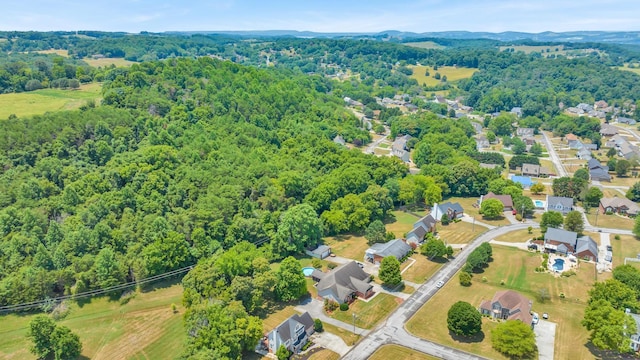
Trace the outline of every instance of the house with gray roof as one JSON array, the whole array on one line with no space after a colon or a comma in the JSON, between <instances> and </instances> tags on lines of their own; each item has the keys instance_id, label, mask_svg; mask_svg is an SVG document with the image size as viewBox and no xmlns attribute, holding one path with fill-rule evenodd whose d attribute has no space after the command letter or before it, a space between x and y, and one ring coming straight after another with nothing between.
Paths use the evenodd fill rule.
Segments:
<instances>
[{"instance_id":1,"label":"house with gray roof","mask_svg":"<svg viewBox=\"0 0 640 360\"><path fill-rule=\"evenodd\" d=\"M573 206L573 198L563 197L552 196L546 195L546 211L555 211L560 212L565 215L572 210Z\"/></svg>"},{"instance_id":2,"label":"house with gray roof","mask_svg":"<svg viewBox=\"0 0 640 360\"><path fill-rule=\"evenodd\" d=\"M385 257L393 256L400 261L408 254L413 250L411 246L401 239L397 239L384 243L379 243L373 244L370 248L365 251L364 260L365 261L373 263L379 265Z\"/></svg>"},{"instance_id":3,"label":"house with gray roof","mask_svg":"<svg viewBox=\"0 0 640 360\"><path fill-rule=\"evenodd\" d=\"M439 204L435 203L432 209L432 217L438 221L441 221L442 215L446 213L449 219L460 218L463 216L463 209L461 205L457 203L446 202L446 203Z\"/></svg>"},{"instance_id":4,"label":"house with gray roof","mask_svg":"<svg viewBox=\"0 0 640 360\"><path fill-rule=\"evenodd\" d=\"M406 240L407 244L414 244L418 245L422 243L427 233L435 232L437 222L434 217L430 214L428 214L420 219L414 223L413 228L406 236Z\"/></svg>"},{"instance_id":5,"label":"house with gray roof","mask_svg":"<svg viewBox=\"0 0 640 360\"><path fill-rule=\"evenodd\" d=\"M561 229L552 228L548 228L544 238L544 247L547 252L559 253L565 255L571 254L579 258L584 260L597 262L598 254L598 247L596 242L588 236L577 237L577 233Z\"/></svg>"},{"instance_id":6,"label":"house with gray roof","mask_svg":"<svg viewBox=\"0 0 640 360\"><path fill-rule=\"evenodd\" d=\"M480 135L475 138L477 150L480 151L483 149L488 148L490 147L490 143L487 138L487 137L483 135Z\"/></svg>"},{"instance_id":7,"label":"house with gray roof","mask_svg":"<svg viewBox=\"0 0 640 360\"><path fill-rule=\"evenodd\" d=\"M533 137L535 133L535 129L531 128L524 128L518 127L516 130L516 135L519 137Z\"/></svg>"},{"instance_id":8,"label":"house with gray roof","mask_svg":"<svg viewBox=\"0 0 640 360\"><path fill-rule=\"evenodd\" d=\"M579 149L576 156L580 159L583 160L588 160L592 158L591 153L592 152L585 147L584 147L580 149Z\"/></svg>"},{"instance_id":9,"label":"house with gray roof","mask_svg":"<svg viewBox=\"0 0 640 360\"><path fill-rule=\"evenodd\" d=\"M510 112L510 113L515 114L518 118L522 117L522 108L520 107L513 107Z\"/></svg>"},{"instance_id":10,"label":"house with gray roof","mask_svg":"<svg viewBox=\"0 0 640 360\"><path fill-rule=\"evenodd\" d=\"M593 181L611 181L611 177L608 173L609 169L607 165L603 165L596 159L593 158L589 159L587 164L589 169L590 179Z\"/></svg>"},{"instance_id":11,"label":"house with gray roof","mask_svg":"<svg viewBox=\"0 0 640 360\"><path fill-rule=\"evenodd\" d=\"M301 315L295 314L283 322L266 335L267 343L267 347L270 353L275 354L280 347L284 345L286 349L295 354L299 353L303 346L308 342L309 338L314 332L314 321L307 311Z\"/></svg>"},{"instance_id":12,"label":"house with gray roof","mask_svg":"<svg viewBox=\"0 0 640 360\"><path fill-rule=\"evenodd\" d=\"M330 256L331 252L331 248L329 246L325 245L319 245L318 247L312 250L308 249L305 250L305 253L310 256L321 259L323 259Z\"/></svg>"},{"instance_id":13,"label":"house with gray roof","mask_svg":"<svg viewBox=\"0 0 640 360\"><path fill-rule=\"evenodd\" d=\"M623 117L618 117L615 121L621 124L635 125L636 124L636 120L634 119Z\"/></svg>"},{"instance_id":14,"label":"house with gray roof","mask_svg":"<svg viewBox=\"0 0 640 360\"><path fill-rule=\"evenodd\" d=\"M482 124L479 123L474 121L472 121L470 122L474 129L477 134L479 134L481 133L483 128Z\"/></svg>"},{"instance_id":15,"label":"house with gray roof","mask_svg":"<svg viewBox=\"0 0 640 360\"><path fill-rule=\"evenodd\" d=\"M411 135L404 135L402 136L396 137L392 145L391 153L405 162L410 162L410 154L409 150L407 146L407 142L411 139Z\"/></svg>"},{"instance_id":16,"label":"house with gray roof","mask_svg":"<svg viewBox=\"0 0 640 360\"><path fill-rule=\"evenodd\" d=\"M339 145L344 146L346 145L346 143L344 139L341 135L336 135L338 136L334 137L333 142Z\"/></svg>"},{"instance_id":17,"label":"house with gray roof","mask_svg":"<svg viewBox=\"0 0 640 360\"><path fill-rule=\"evenodd\" d=\"M636 331L635 333L630 335L631 343L631 348L636 352L640 351L640 315L636 314L632 314L629 309L626 309L624 313L632 317L636 324Z\"/></svg>"},{"instance_id":18,"label":"house with gray roof","mask_svg":"<svg viewBox=\"0 0 640 360\"><path fill-rule=\"evenodd\" d=\"M334 301L340 304L344 303L348 303L359 297L367 298L373 295L373 287L370 283L371 277L354 261L341 265L323 275L315 274L320 279L316 286L318 292L318 296L322 298Z\"/></svg>"},{"instance_id":19,"label":"house with gray roof","mask_svg":"<svg viewBox=\"0 0 640 360\"><path fill-rule=\"evenodd\" d=\"M549 169L545 167L539 166L541 165L523 163L522 167L521 172L523 176L538 177L544 176L543 177L549 176Z\"/></svg>"}]
</instances>

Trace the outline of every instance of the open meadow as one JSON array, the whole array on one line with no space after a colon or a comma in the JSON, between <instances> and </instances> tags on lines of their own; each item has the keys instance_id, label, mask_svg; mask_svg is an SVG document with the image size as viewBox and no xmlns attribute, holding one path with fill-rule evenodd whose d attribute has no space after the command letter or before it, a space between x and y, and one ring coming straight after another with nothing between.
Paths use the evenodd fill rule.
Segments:
<instances>
[{"instance_id":1,"label":"open meadow","mask_svg":"<svg viewBox=\"0 0 640 360\"><path fill-rule=\"evenodd\" d=\"M92 67L105 67L113 65L117 67L125 67L130 66L137 62L130 61L123 58L100 58L96 59L90 58L85 58L82 60Z\"/></svg>"},{"instance_id":2,"label":"open meadow","mask_svg":"<svg viewBox=\"0 0 640 360\"><path fill-rule=\"evenodd\" d=\"M149 290L139 293L127 303L123 305L106 297L94 298L83 304L71 303L69 315L58 323L68 327L79 336L83 346L82 355L91 359L165 359L179 357L186 339L186 334L183 328L182 285L177 281L161 284ZM28 350L30 343L26 337L27 327L34 314L11 314L0 317L0 359L36 359ZM171 304L176 304L176 313L172 311Z\"/></svg>"},{"instance_id":3,"label":"open meadow","mask_svg":"<svg viewBox=\"0 0 640 360\"><path fill-rule=\"evenodd\" d=\"M593 264L581 262L575 276L567 277L559 277L546 273L535 273L534 269L542 263L542 254L508 247L493 245L493 260L483 273L473 275L472 285L468 288L460 285L456 275L442 289L413 316L406 325L406 329L417 336L494 359L506 359L503 355L492 349L490 339L490 330L498 324L488 319L483 319L483 334L470 341L451 337L446 322L448 309L457 301L465 301L477 307L485 299L491 299L497 291L508 289L518 291L533 301L533 311L549 314L549 321L557 323L555 338L555 357L559 359L589 359L595 357L586 346L588 342L588 332L580 325L588 296L588 292L595 280L595 268ZM541 303L538 298L539 289L546 289L551 299Z\"/></svg>"},{"instance_id":4,"label":"open meadow","mask_svg":"<svg viewBox=\"0 0 640 360\"><path fill-rule=\"evenodd\" d=\"M411 77L417 80L420 85L424 84L427 86L431 86L438 85L442 81L434 78L435 74L438 73L442 76L447 76L447 82L454 82L458 80L471 77L478 69L474 68L470 68L447 66L442 66L435 70L429 66L421 66L409 66L413 71ZM429 71L430 75L426 76L426 71Z\"/></svg>"},{"instance_id":5,"label":"open meadow","mask_svg":"<svg viewBox=\"0 0 640 360\"><path fill-rule=\"evenodd\" d=\"M403 44L405 45L418 48L429 49L442 49L446 48L446 47L436 43L432 41L422 41L418 42L408 42Z\"/></svg>"},{"instance_id":6,"label":"open meadow","mask_svg":"<svg viewBox=\"0 0 640 360\"><path fill-rule=\"evenodd\" d=\"M42 89L29 92L0 94L0 120L7 119L12 113L18 117L23 117L41 114L48 112L77 109L88 101L93 99L97 104L101 97L101 84L97 83L82 85L79 89L75 90L47 89Z\"/></svg>"}]
</instances>

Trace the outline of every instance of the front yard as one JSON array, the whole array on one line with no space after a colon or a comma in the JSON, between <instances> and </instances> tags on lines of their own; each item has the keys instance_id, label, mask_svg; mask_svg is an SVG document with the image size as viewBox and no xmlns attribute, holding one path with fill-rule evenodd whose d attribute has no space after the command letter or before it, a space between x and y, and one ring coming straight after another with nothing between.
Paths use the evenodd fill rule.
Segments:
<instances>
[{"instance_id":1,"label":"front yard","mask_svg":"<svg viewBox=\"0 0 640 360\"><path fill-rule=\"evenodd\" d=\"M533 238L533 237L537 237L541 235L540 229L533 228L530 235L527 229L513 231L503 235L494 239L497 241L513 243L520 243L525 242Z\"/></svg>"},{"instance_id":2,"label":"front yard","mask_svg":"<svg viewBox=\"0 0 640 360\"><path fill-rule=\"evenodd\" d=\"M401 346L395 345L382 345L368 360L386 360L390 359L415 360L432 360L439 359Z\"/></svg>"},{"instance_id":3,"label":"front yard","mask_svg":"<svg viewBox=\"0 0 640 360\"><path fill-rule=\"evenodd\" d=\"M591 209L587 215L590 224L594 226L607 228L628 230L632 230L634 225L634 220L630 218L621 216L614 214L609 215L605 214L599 214L597 217L597 223L596 220L595 210Z\"/></svg>"},{"instance_id":4,"label":"front yard","mask_svg":"<svg viewBox=\"0 0 640 360\"><path fill-rule=\"evenodd\" d=\"M447 244L466 244L488 229L476 223L475 226L470 223L460 221L460 222L450 224L445 226L439 223L436 228L438 236Z\"/></svg>"},{"instance_id":5,"label":"front yard","mask_svg":"<svg viewBox=\"0 0 640 360\"><path fill-rule=\"evenodd\" d=\"M402 273L402 278L405 280L416 283L421 284L424 282L439 270L446 262L441 262L428 260L423 254L416 253L410 257L415 260L415 263ZM403 265L402 269L411 262L408 260L407 262L402 264Z\"/></svg>"},{"instance_id":6,"label":"front yard","mask_svg":"<svg viewBox=\"0 0 640 360\"><path fill-rule=\"evenodd\" d=\"M637 258L637 255L640 254L640 240L632 235L620 235L620 240L615 240L615 235L611 234L610 237L610 242L612 246L613 260L613 267L623 265L625 257L633 258ZM640 262L631 262L628 264L639 266L640 268Z\"/></svg>"},{"instance_id":7,"label":"front yard","mask_svg":"<svg viewBox=\"0 0 640 360\"><path fill-rule=\"evenodd\" d=\"M493 359L506 359L503 355L492 349L490 339L490 331L497 323L487 319L483 320L483 335L471 341L452 337L446 327L447 310L457 301L462 300L478 307L482 300L492 298L497 291L508 289L519 291L533 301L533 310L539 313L548 312L550 320L557 323L555 343L555 356L559 359L575 358L579 359L595 357L587 348L588 332L580 325L588 296L588 291L594 282L595 264L581 263L576 275L567 278L554 276L547 273L535 273L534 269L542 263L541 253L534 253L503 246L493 245L493 260L482 274L474 274L472 286L468 288L461 286L457 280L457 276L444 287L411 318L406 326L409 331L418 336ZM542 288L546 289L552 298L544 303L540 303L537 295ZM486 276L486 282L481 281Z\"/></svg>"},{"instance_id":8,"label":"front yard","mask_svg":"<svg viewBox=\"0 0 640 360\"><path fill-rule=\"evenodd\" d=\"M478 202L479 198L468 198L454 197L442 201L445 202L449 201L453 203L458 202L463 208L465 214L474 217L478 221L486 223L490 225L497 226L506 225L510 224L508 220L503 217L496 219L487 219L483 218L483 216L479 214L479 208L472 206Z\"/></svg>"},{"instance_id":9,"label":"front yard","mask_svg":"<svg viewBox=\"0 0 640 360\"><path fill-rule=\"evenodd\" d=\"M353 324L353 314L356 313L355 325L360 328L369 329L373 328L379 321L383 319L397 307L402 301L401 299L385 293L379 293L369 301L357 300L350 305L348 311L343 311L336 309L330 316L335 319L349 324Z\"/></svg>"}]
</instances>

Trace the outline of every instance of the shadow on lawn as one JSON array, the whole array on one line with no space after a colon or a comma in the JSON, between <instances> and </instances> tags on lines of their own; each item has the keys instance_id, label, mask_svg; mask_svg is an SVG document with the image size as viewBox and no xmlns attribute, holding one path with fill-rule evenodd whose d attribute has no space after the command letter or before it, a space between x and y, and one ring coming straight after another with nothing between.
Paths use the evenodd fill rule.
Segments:
<instances>
[{"instance_id":1,"label":"shadow on lawn","mask_svg":"<svg viewBox=\"0 0 640 360\"><path fill-rule=\"evenodd\" d=\"M474 335L469 337L457 335L449 330L449 336L450 334L451 338L458 342L465 343L479 343L485 340L485 335L482 331L477 334Z\"/></svg>"},{"instance_id":2,"label":"shadow on lawn","mask_svg":"<svg viewBox=\"0 0 640 360\"><path fill-rule=\"evenodd\" d=\"M597 348L590 342L584 344L594 356L595 358L600 359L612 359L610 360L619 359L621 360L626 359L638 359L631 353L626 354L622 354L612 351L606 350L602 350Z\"/></svg>"}]
</instances>

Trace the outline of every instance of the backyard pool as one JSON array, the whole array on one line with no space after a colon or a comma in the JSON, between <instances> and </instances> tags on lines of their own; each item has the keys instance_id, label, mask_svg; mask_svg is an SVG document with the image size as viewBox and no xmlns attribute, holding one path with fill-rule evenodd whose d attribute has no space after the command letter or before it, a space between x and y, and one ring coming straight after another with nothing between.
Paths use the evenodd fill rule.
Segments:
<instances>
[{"instance_id":1,"label":"backyard pool","mask_svg":"<svg viewBox=\"0 0 640 360\"><path fill-rule=\"evenodd\" d=\"M559 272L563 271L565 261L563 259L559 259L557 257L554 261L553 268L555 271Z\"/></svg>"},{"instance_id":2,"label":"backyard pool","mask_svg":"<svg viewBox=\"0 0 640 360\"><path fill-rule=\"evenodd\" d=\"M538 208L544 208L544 202L540 200L534 200L535 207Z\"/></svg>"},{"instance_id":3,"label":"backyard pool","mask_svg":"<svg viewBox=\"0 0 640 360\"><path fill-rule=\"evenodd\" d=\"M305 277L310 277L313 272L316 269L312 267L305 267L301 269L303 270L302 271Z\"/></svg>"}]
</instances>

